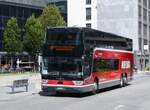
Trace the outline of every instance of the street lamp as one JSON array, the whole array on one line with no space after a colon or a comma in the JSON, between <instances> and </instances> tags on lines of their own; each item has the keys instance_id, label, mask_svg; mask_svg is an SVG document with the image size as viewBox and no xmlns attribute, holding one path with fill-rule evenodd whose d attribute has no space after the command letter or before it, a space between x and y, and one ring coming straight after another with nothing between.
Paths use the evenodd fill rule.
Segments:
<instances>
[{"instance_id":1,"label":"street lamp","mask_svg":"<svg viewBox=\"0 0 150 110\"><path fill-rule=\"evenodd\" d=\"M148 50L149 46L148 45L144 45L144 54L143 52L144 56L144 68L147 67L146 56L147 53L145 53L149 51Z\"/></svg>"}]
</instances>

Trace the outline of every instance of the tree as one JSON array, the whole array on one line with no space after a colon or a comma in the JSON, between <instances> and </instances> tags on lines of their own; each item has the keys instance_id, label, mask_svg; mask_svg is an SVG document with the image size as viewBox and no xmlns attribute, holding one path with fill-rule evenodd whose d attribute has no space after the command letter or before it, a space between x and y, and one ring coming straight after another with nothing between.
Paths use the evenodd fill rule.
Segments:
<instances>
[{"instance_id":1,"label":"tree","mask_svg":"<svg viewBox=\"0 0 150 110\"><path fill-rule=\"evenodd\" d=\"M66 24L62 16L61 15L59 10L56 5L49 5L47 6L43 9L43 10L42 14L40 18L42 24L44 29L46 29L48 27L65 26Z\"/></svg>"},{"instance_id":2,"label":"tree","mask_svg":"<svg viewBox=\"0 0 150 110\"><path fill-rule=\"evenodd\" d=\"M11 66L12 68L13 61L13 59L12 61L14 55L18 52L21 52L22 50L22 46L21 35L21 31L17 23L17 19L13 17L12 18L8 20L6 27L4 31L4 38L3 36L4 40L4 48L5 50L8 54L9 55L11 56Z\"/></svg>"},{"instance_id":3,"label":"tree","mask_svg":"<svg viewBox=\"0 0 150 110\"><path fill-rule=\"evenodd\" d=\"M23 42L24 48L25 51L29 53L29 55L35 58L36 56L39 52L43 42L43 30L42 25L39 19L35 18L35 16L34 15L30 16L27 20L27 21L25 25L25 29L26 31Z\"/></svg>"}]
</instances>

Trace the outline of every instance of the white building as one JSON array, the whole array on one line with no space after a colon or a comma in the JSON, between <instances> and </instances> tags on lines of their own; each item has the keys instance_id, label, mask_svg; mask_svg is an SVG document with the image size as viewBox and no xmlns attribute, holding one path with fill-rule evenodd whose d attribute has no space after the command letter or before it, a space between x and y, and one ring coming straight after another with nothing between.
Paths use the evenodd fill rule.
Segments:
<instances>
[{"instance_id":1,"label":"white building","mask_svg":"<svg viewBox=\"0 0 150 110\"><path fill-rule=\"evenodd\" d=\"M149 60L150 34L150 5L150 1L148 0L68 0L67 3L68 22L68 26L72 26L89 27L100 30L117 34L126 37L133 39L133 50L135 51L136 55L136 59L135 61L138 67L142 69L143 68L149 64Z\"/></svg>"}]
</instances>

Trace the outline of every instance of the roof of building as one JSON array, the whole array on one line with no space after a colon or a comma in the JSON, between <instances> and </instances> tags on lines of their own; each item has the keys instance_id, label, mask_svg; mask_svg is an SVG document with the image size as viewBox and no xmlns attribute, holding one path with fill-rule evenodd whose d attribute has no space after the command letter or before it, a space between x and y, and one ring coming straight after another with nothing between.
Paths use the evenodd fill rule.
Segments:
<instances>
[{"instance_id":1,"label":"roof of building","mask_svg":"<svg viewBox=\"0 0 150 110\"><path fill-rule=\"evenodd\" d=\"M41 9L41 10L45 7L39 6L28 4L18 3L6 1L0 1L0 4L14 6L21 7L30 8L37 9Z\"/></svg>"}]
</instances>

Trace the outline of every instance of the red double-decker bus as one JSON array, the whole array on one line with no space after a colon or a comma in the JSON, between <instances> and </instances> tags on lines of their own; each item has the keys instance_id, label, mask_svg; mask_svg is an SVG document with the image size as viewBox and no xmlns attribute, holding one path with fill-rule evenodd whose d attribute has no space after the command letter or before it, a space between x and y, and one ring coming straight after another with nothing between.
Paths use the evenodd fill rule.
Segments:
<instances>
[{"instance_id":1,"label":"red double-decker bus","mask_svg":"<svg viewBox=\"0 0 150 110\"><path fill-rule=\"evenodd\" d=\"M128 38L123 37L109 33L88 28L68 27L61 28L48 28L46 32L44 43L42 51L42 68L41 72L42 80L42 84L41 84L43 92L61 92L76 93L95 92L100 89L117 85L120 85L121 87L126 86L129 81L131 81L133 74L133 61L132 44L132 40Z\"/></svg>"}]
</instances>

